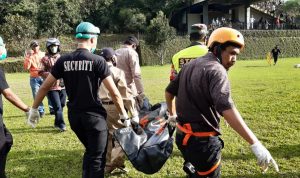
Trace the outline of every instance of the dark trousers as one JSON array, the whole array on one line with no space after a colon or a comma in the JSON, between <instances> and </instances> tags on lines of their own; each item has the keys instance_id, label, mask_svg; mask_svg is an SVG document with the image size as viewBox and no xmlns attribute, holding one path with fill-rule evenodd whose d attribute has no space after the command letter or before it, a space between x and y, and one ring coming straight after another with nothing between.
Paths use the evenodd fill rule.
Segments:
<instances>
[{"instance_id":1,"label":"dark trousers","mask_svg":"<svg viewBox=\"0 0 300 178\"><path fill-rule=\"evenodd\" d=\"M278 59L278 55L273 55L274 61L274 66L276 64Z\"/></svg>"},{"instance_id":2,"label":"dark trousers","mask_svg":"<svg viewBox=\"0 0 300 178\"><path fill-rule=\"evenodd\" d=\"M218 137L219 136L202 138L191 136L188 141L187 145L183 146L182 144L185 134L181 133L177 133L176 136L176 142L177 146L181 152L185 161L186 162L184 163L189 162L195 167L196 173L194 174L190 174L189 177L192 178L220 178L221 176L221 163L214 171L209 174L205 175L199 175L196 171L205 172L211 169L221 158L221 150L224 146L224 145L223 141Z\"/></svg>"},{"instance_id":3,"label":"dark trousers","mask_svg":"<svg viewBox=\"0 0 300 178\"><path fill-rule=\"evenodd\" d=\"M65 89L61 90L53 90L48 92L47 95L49 100L50 100L54 111L55 119L54 125L60 127L64 125L65 125L64 119L63 116L63 107L65 106L66 100L66 93Z\"/></svg>"},{"instance_id":4,"label":"dark trousers","mask_svg":"<svg viewBox=\"0 0 300 178\"><path fill-rule=\"evenodd\" d=\"M108 133L106 121L104 117L100 115L92 115L85 112L76 112L68 111L68 115L71 128L75 133L86 149L83 158L83 169L82 178L104 178L104 171L106 159L107 141L108 137Z\"/></svg>"},{"instance_id":5,"label":"dark trousers","mask_svg":"<svg viewBox=\"0 0 300 178\"><path fill-rule=\"evenodd\" d=\"M5 170L6 160L8 154L13 144L13 139L11 134L7 128L6 129L5 125L1 125L3 126L0 126L0 178L6 178L5 174Z\"/></svg>"}]
</instances>

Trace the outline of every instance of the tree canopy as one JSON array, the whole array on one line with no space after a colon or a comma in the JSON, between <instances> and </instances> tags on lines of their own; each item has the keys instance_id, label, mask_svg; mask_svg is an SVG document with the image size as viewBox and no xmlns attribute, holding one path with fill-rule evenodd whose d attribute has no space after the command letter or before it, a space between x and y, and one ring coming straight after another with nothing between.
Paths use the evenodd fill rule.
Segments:
<instances>
[{"instance_id":1,"label":"tree canopy","mask_svg":"<svg viewBox=\"0 0 300 178\"><path fill-rule=\"evenodd\" d=\"M121 33L126 32L130 33L145 32L147 24L148 26L151 20L155 17L157 12L161 11L168 16L173 9L178 7L182 4L182 0L163 0L159 1L153 0L138 0L134 1L130 0L10 0L0 1L0 11L1 15L0 20L0 25L6 24L7 29L10 22L7 21L9 16L16 15L20 16L28 26L32 25L34 26L29 28L36 28L36 36L42 35L49 36L59 36L62 34L70 34L77 24L81 21L89 21L100 27L101 31L106 32L114 32ZM4 31L2 28L0 32Z\"/></svg>"}]
</instances>

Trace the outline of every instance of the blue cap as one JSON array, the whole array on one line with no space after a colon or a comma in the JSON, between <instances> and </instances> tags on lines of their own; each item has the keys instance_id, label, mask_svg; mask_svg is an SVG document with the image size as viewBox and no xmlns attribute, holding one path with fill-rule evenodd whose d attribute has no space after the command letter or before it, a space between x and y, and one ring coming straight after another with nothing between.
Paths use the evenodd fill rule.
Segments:
<instances>
[{"instance_id":1,"label":"blue cap","mask_svg":"<svg viewBox=\"0 0 300 178\"><path fill-rule=\"evenodd\" d=\"M74 37L81 39L87 39L91 38L96 37L100 34L100 29L92 24L93 23L87 22L82 22L77 26L76 31L76 36Z\"/></svg>"}]
</instances>

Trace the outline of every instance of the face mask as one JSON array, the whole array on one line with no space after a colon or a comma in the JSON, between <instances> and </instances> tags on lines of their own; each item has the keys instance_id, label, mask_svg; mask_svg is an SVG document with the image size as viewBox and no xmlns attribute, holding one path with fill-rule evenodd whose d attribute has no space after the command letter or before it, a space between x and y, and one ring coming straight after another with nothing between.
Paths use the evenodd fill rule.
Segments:
<instances>
[{"instance_id":1,"label":"face mask","mask_svg":"<svg viewBox=\"0 0 300 178\"><path fill-rule=\"evenodd\" d=\"M0 46L0 60L2 60L6 59L7 55L7 52L5 47L4 46Z\"/></svg>"},{"instance_id":2,"label":"face mask","mask_svg":"<svg viewBox=\"0 0 300 178\"><path fill-rule=\"evenodd\" d=\"M58 51L58 46L52 46L51 45L50 50L53 54L56 54Z\"/></svg>"},{"instance_id":3,"label":"face mask","mask_svg":"<svg viewBox=\"0 0 300 178\"><path fill-rule=\"evenodd\" d=\"M91 48L90 52L93 53L95 52L96 48L92 47L94 48Z\"/></svg>"}]
</instances>

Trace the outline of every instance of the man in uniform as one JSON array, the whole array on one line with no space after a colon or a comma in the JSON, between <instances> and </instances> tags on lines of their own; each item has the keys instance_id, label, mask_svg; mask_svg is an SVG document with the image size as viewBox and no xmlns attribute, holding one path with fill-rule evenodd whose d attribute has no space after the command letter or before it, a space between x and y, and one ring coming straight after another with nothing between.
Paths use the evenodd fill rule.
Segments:
<instances>
[{"instance_id":1,"label":"man in uniform","mask_svg":"<svg viewBox=\"0 0 300 178\"><path fill-rule=\"evenodd\" d=\"M5 75L2 69L0 69L0 178L6 178L5 171L6 162L7 156L11 148L13 143L13 139L11 134L3 122L3 117L2 119L3 111L3 107L1 94L3 94L6 99L14 105L20 109L25 112L29 112L29 107L22 102L18 96L14 94L14 93L9 87L5 78ZM3 42L2 38L0 36L0 60L4 60L6 57L6 52L5 45Z\"/></svg>"},{"instance_id":2,"label":"man in uniform","mask_svg":"<svg viewBox=\"0 0 300 178\"><path fill-rule=\"evenodd\" d=\"M193 24L190 29L190 39L191 43L190 46L180 51L173 56L172 61L170 76L170 81L174 80L175 76L176 77L183 65L195 59L204 55L208 52L208 49L205 43L205 41L207 33L207 26L204 24Z\"/></svg>"},{"instance_id":3,"label":"man in uniform","mask_svg":"<svg viewBox=\"0 0 300 178\"><path fill-rule=\"evenodd\" d=\"M109 132L108 139L108 143L106 159L106 163L105 172L110 173L117 168L121 170L126 172L125 167L125 161L124 157L125 155L121 147L113 138L113 133L116 129L123 128L125 125L120 122L118 114L117 109L113 104L111 97L106 87L102 84L100 87L99 95L103 105L107 112L107 120ZM112 74L112 78L120 93L122 97L125 107L129 112L132 117L132 121L138 124L139 120L137 111L135 108L135 101L132 94L131 90L127 86L126 80L125 79L125 75L123 71L115 66L116 57L115 52L112 48L105 48L101 50L100 55L105 59Z\"/></svg>"},{"instance_id":4,"label":"man in uniform","mask_svg":"<svg viewBox=\"0 0 300 178\"><path fill-rule=\"evenodd\" d=\"M86 148L83 160L83 170L82 177L87 178L104 177L105 159L107 144L107 139L108 135L106 119L107 114L98 95L98 90L102 82L108 90L120 116L121 121L126 122L129 120L126 112L124 108L122 98L112 79L110 70L103 57L93 54L96 48L98 36L100 32L99 28L88 22L81 22L76 29L76 37L78 45L76 50L72 53L61 56L58 61L54 64L52 70L39 90L31 110L30 110L28 120L34 127L39 118L37 108L40 103L56 80L62 78L64 82L67 94L69 100L67 104L68 108L68 116L71 128Z\"/></svg>"},{"instance_id":5,"label":"man in uniform","mask_svg":"<svg viewBox=\"0 0 300 178\"><path fill-rule=\"evenodd\" d=\"M223 142L219 136L221 135L220 128L220 115L222 115L232 128L244 139L251 145L250 147L257 158L259 165L265 172L271 162L278 172L278 167L268 150L264 147L253 133L248 127L237 110L231 97L230 86L227 74L228 69L236 62L237 56L244 47L244 40L242 34L236 30L231 28L223 27L213 31L208 41L209 53L204 56L197 59L184 66L177 77L167 86L165 95L169 112L169 122L173 125L177 122L176 143L182 154L185 161L184 166L184 170L188 173L190 177L206 177L215 178L220 177L221 161L221 150L223 147ZM176 95L176 106L175 108L173 100Z\"/></svg>"},{"instance_id":6,"label":"man in uniform","mask_svg":"<svg viewBox=\"0 0 300 178\"><path fill-rule=\"evenodd\" d=\"M137 108L139 111L143 106L144 98L145 98L143 85L142 83L141 74L141 70L139 62L139 57L137 52L136 51L137 47L139 44L139 42L136 37L132 36L128 36L128 37L124 42L124 44L122 48L116 50L117 58L116 64L117 68L118 68L124 71L127 84L128 88L132 91L134 97L135 97Z\"/></svg>"}]
</instances>

